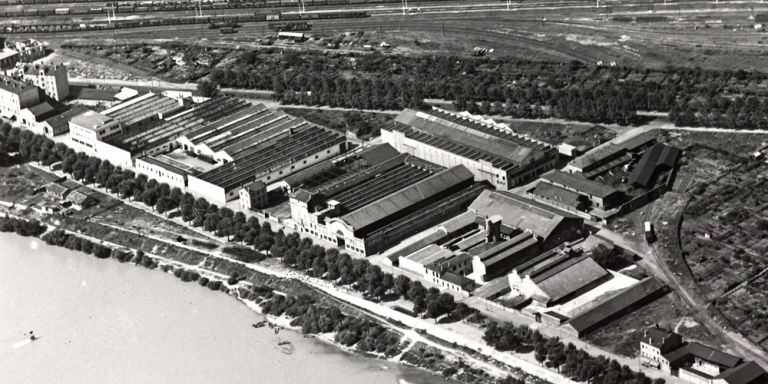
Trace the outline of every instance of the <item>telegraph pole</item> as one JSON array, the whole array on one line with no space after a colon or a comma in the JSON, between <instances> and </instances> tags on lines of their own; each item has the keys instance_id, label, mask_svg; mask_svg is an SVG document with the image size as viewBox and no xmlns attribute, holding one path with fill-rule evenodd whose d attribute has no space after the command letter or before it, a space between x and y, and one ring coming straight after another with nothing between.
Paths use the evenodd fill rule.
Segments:
<instances>
[{"instance_id":1,"label":"telegraph pole","mask_svg":"<svg viewBox=\"0 0 768 384\"><path fill-rule=\"evenodd\" d=\"M407 4L407 0L402 0L403 10L403 15L405 15L407 11L408 6Z\"/></svg>"}]
</instances>

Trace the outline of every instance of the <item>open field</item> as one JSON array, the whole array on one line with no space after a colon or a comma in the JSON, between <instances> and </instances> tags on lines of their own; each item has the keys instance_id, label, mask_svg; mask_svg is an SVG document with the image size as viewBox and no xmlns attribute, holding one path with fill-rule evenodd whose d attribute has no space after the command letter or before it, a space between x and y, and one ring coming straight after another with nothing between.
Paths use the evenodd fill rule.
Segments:
<instances>
[{"instance_id":1,"label":"open field","mask_svg":"<svg viewBox=\"0 0 768 384\"><path fill-rule=\"evenodd\" d=\"M668 65L697 66L707 69L727 68L764 69L766 35L753 30L750 14L768 11L768 6L740 4L689 3L665 7L660 4L610 4L611 13L580 4L569 7L551 7L546 10L546 19L542 20L541 7L519 5L510 12L502 12L498 5L499 11L484 11L465 13L424 13L405 16L373 13L373 17L355 20L325 20L312 22L312 35L333 36L340 33L363 31L373 40L390 42L398 53L469 53L473 46L482 46L495 49L493 55L513 55L524 59L569 61L574 59L589 63L601 62L662 68ZM127 30L28 35L55 40L80 37L125 38L135 41L160 39L223 40L220 34L197 25L180 25L174 28L152 27ZM267 23L250 23L242 26L235 38L240 41L271 33L265 27ZM645 16L648 8L653 16Z\"/></svg>"}]
</instances>

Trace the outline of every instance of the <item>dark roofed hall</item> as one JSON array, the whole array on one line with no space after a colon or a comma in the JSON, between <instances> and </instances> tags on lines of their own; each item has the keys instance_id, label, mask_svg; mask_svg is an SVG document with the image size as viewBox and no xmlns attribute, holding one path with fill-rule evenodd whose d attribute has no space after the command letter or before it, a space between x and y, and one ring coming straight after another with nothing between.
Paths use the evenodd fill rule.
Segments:
<instances>
[{"instance_id":1,"label":"dark roofed hall","mask_svg":"<svg viewBox=\"0 0 768 384\"><path fill-rule=\"evenodd\" d=\"M571 188L587 195L603 198L618 192L618 190L610 186L590 180L580 175L555 170L541 176L542 179L552 183L562 185Z\"/></svg>"}]
</instances>

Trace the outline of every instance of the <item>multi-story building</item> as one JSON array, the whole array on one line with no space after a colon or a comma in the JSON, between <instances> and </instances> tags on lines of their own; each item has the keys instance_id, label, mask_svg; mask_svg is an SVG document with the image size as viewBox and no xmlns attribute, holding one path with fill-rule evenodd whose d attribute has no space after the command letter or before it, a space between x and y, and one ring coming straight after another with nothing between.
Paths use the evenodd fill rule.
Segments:
<instances>
[{"instance_id":1,"label":"multi-story building","mask_svg":"<svg viewBox=\"0 0 768 384\"><path fill-rule=\"evenodd\" d=\"M121 128L119 121L95 111L89 110L72 118L69 123L71 132L73 139L86 146L96 141L105 141L120 134Z\"/></svg>"},{"instance_id":2,"label":"multi-story building","mask_svg":"<svg viewBox=\"0 0 768 384\"><path fill-rule=\"evenodd\" d=\"M7 48L2 45L5 43L0 43L0 70L5 71L14 68L16 64L19 60L19 53L13 49Z\"/></svg>"},{"instance_id":3,"label":"multi-story building","mask_svg":"<svg viewBox=\"0 0 768 384\"><path fill-rule=\"evenodd\" d=\"M679 377L682 381L694 384L763 384L768 383L768 373L757 364L697 342L684 343L680 335L657 328L646 330L640 344L640 356L642 364Z\"/></svg>"},{"instance_id":4,"label":"multi-story building","mask_svg":"<svg viewBox=\"0 0 768 384\"><path fill-rule=\"evenodd\" d=\"M28 65L24 66L21 74L23 79L29 83L35 85L41 89L51 98L57 101L61 101L67 98L70 93L66 67L60 64L51 66L43 65Z\"/></svg>"},{"instance_id":5,"label":"multi-story building","mask_svg":"<svg viewBox=\"0 0 768 384\"><path fill-rule=\"evenodd\" d=\"M657 326L644 331L643 337L640 342L640 360L643 365L661 370L667 373L671 373L671 368L668 361L663 355L678 348L683 345L682 337L678 334L662 329Z\"/></svg>"},{"instance_id":6,"label":"multi-story building","mask_svg":"<svg viewBox=\"0 0 768 384\"><path fill-rule=\"evenodd\" d=\"M18 52L19 56L19 61L24 62L32 62L45 56L45 49L42 43L39 41L31 39L26 39L28 40L18 41L11 44L13 49Z\"/></svg>"},{"instance_id":7,"label":"multi-story building","mask_svg":"<svg viewBox=\"0 0 768 384\"><path fill-rule=\"evenodd\" d=\"M507 190L534 180L541 174L555 167L558 156L558 150L550 145L516 133L506 125L466 113L454 114L434 107L431 111L418 111L407 109L400 113L391 127L381 130L383 142L388 143L400 152L404 152L444 167L463 165L474 175L476 181L487 181L500 190Z\"/></svg>"},{"instance_id":8,"label":"multi-story building","mask_svg":"<svg viewBox=\"0 0 768 384\"><path fill-rule=\"evenodd\" d=\"M18 116L22 109L36 105L40 103L39 93L36 87L8 77L0 76L0 116L7 118L14 118Z\"/></svg>"}]
</instances>

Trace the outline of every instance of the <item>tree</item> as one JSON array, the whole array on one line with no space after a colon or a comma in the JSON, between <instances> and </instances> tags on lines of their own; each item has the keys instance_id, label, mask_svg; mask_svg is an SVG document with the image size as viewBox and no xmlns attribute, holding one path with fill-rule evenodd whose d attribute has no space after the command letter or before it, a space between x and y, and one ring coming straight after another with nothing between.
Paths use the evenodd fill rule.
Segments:
<instances>
[{"instance_id":1,"label":"tree","mask_svg":"<svg viewBox=\"0 0 768 384\"><path fill-rule=\"evenodd\" d=\"M219 88L217 83L211 80L203 79L198 82L197 87L198 92L204 97L215 97L219 92Z\"/></svg>"},{"instance_id":2,"label":"tree","mask_svg":"<svg viewBox=\"0 0 768 384\"><path fill-rule=\"evenodd\" d=\"M143 193L141 196L142 202L147 205L154 208L159 198L159 196L157 190L153 188L147 188Z\"/></svg>"},{"instance_id":3,"label":"tree","mask_svg":"<svg viewBox=\"0 0 768 384\"><path fill-rule=\"evenodd\" d=\"M394 293L400 296L406 296L408 292L410 286L411 280L406 276L402 275L398 275L394 280Z\"/></svg>"},{"instance_id":4,"label":"tree","mask_svg":"<svg viewBox=\"0 0 768 384\"><path fill-rule=\"evenodd\" d=\"M161 197L157 200L155 208L157 212L161 214L163 214L173 209L174 204L173 200L167 197Z\"/></svg>"}]
</instances>

